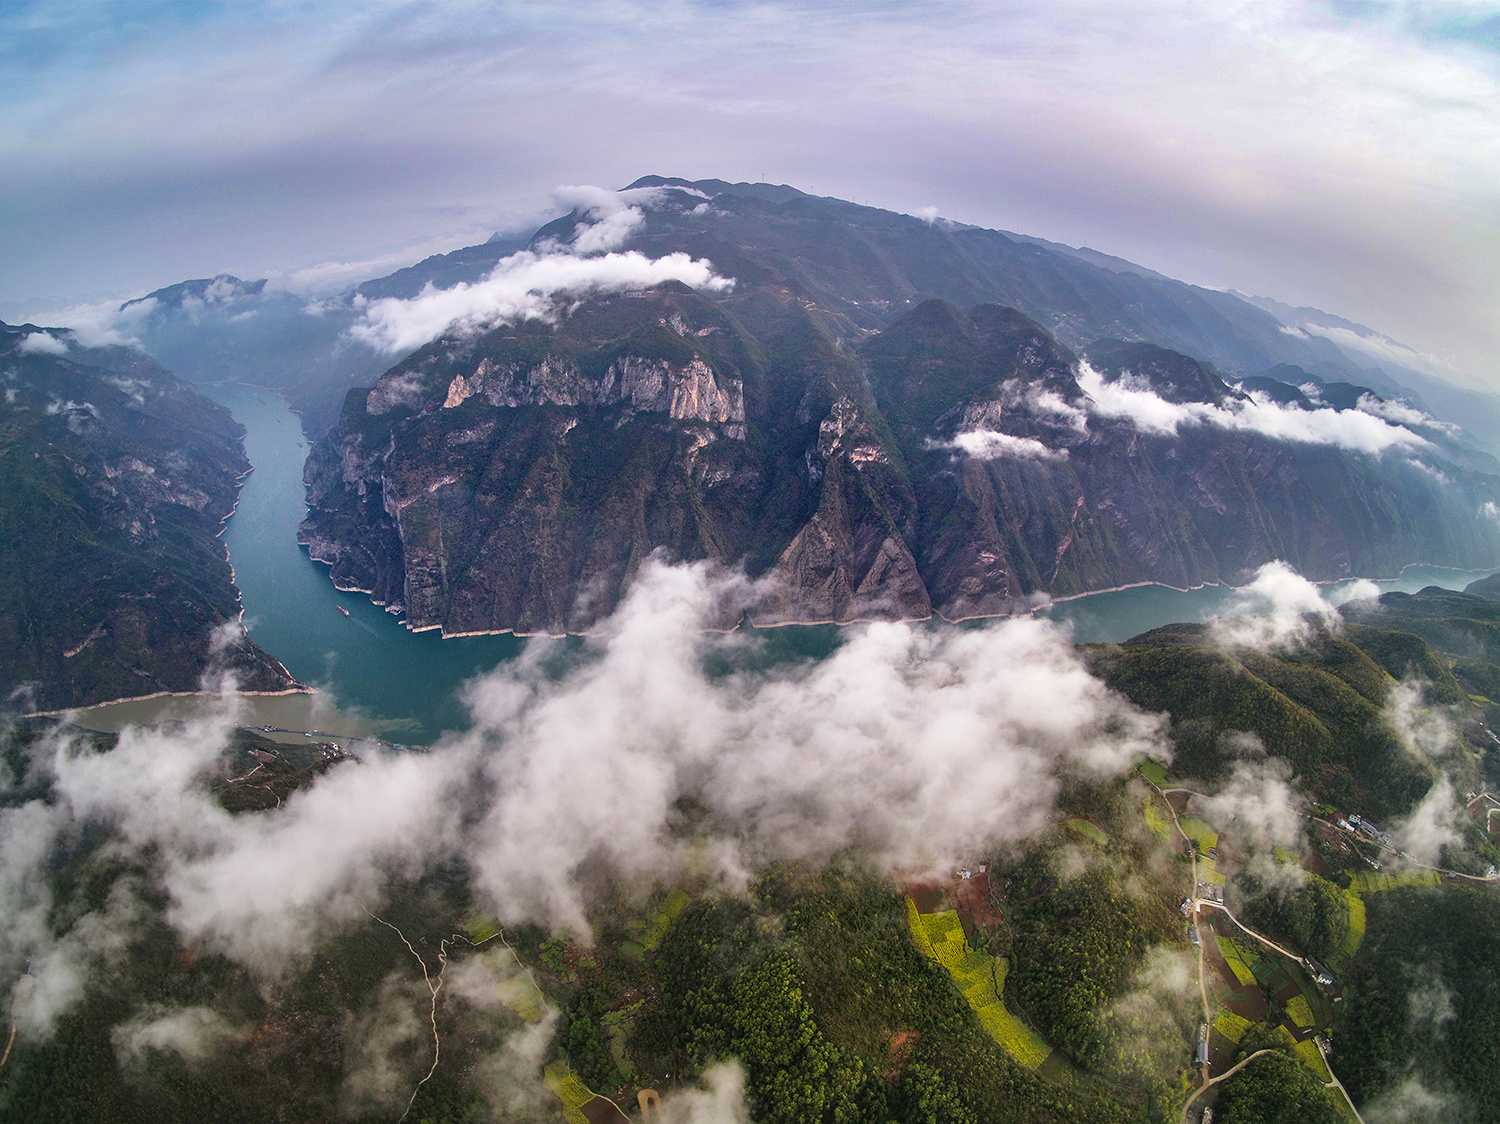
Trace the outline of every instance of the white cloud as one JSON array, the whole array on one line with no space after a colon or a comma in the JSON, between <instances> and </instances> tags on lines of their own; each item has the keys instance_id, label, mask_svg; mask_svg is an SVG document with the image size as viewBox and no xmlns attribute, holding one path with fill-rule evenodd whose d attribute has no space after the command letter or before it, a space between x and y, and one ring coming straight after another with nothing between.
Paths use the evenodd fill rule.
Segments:
<instances>
[{"instance_id":1,"label":"white cloud","mask_svg":"<svg viewBox=\"0 0 1500 1124\"><path fill-rule=\"evenodd\" d=\"M707 259L693 259L681 251L653 260L636 251L616 253L645 219L644 208L661 205L668 196L665 188L644 188L616 191L585 185L559 186L552 195L557 204L579 214L582 221L567 245L548 240L535 251L522 251L501 260L484 280L440 290L430 285L411 299L386 298L369 303L362 319L349 333L383 353L394 354L421 346L449 329L471 330L514 319L553 319L555 298L651 286L673 279L699 289L724 292L734 281L717 275ZM702 197L704 193L687 188L687 194Z\"/></svg>"},{"instance_id":2,"label":"white cloud","mask_svg":"<svg viewBox=\"0 0 1500 1124\"><path fill-rule=\"evenodd\" d=\"M1213 796L1202 800L1207 814L1220 831L1257 850L1268 851L1278 845L1290 847L1297 843L1303 831L1303 812L1307 801L1292 787L1292 767L1282 758L1263 757L1256 759L1235 761L1231 777Z\"/></svg>"},{"instance_id":3,"label":"white cloud","mask_svg":"<svg viewBox=\"0 0 1500 1124\"><path fill-rule=\"evenodd\" d=\"M1363 1108L1362 1116L1367 1124L1446 1124L1464 1118L1463 1101L1449 1093L1427 1088L1419 1077L1413 1076L1378 1096Z\"/></svg>"},{"instance_id":4,"label":"white cloud","mask_svg":"<svg viewBox=\"0 0 1500 1124\"><path fill-rule=\"evenodd\" d=\"M155 308L157 303L154 298L121 310L120 301L112 300L60 307L38 309L27 314L26 319L34 323L68 328L72 333L74 341L84 347L128 346L139 347L139 341L135 335L141 324Z\"/></svg>"},{"instance_id":5,"label":"white cloud","mask_svg":"<svg viewBox=\"0 0 1500 1124\"><path fill-rule=\"evenodd\" d=\"M1440 378L1451 380L1460 373L1454 364L1435 355L1417 350L1379 333L1363 333L1335 325L1322 325L1305 321L1298 326L1303 334L1323 337L1346 349L1383 362L1403 365Z\"/></svg>"},{"instance_id":6,"label":"white cloud","mask_svg":"<svg viewBox=\"0 0 1500 1124\"><path fill-rule=\"evenodd\" d=\"M1238 590L1230 606L1210 622L1210 635L1224 646L1243 646L1266 650L1299 646L1310 637L1313 625L1308 618L1327 627L1340 619L1337 611L1323 596L1318 587L1304 578L1283 561L1273 561L1260 567L1252 581Z\"/></svg>"},{"instance_id":7,"label":"white cloud","mask_svg":"<svg viewBox=\"0 0 1500 1124\"><path fill-rule=\"evenodd\" d=\"M637 189L619 192L587 185L569 185L557 188L553 193L554 200L569 211L576 211L585 222L575 232L571 245L574 252L584 254L604 252L621 248L633 230L645 221L642 206L658 202L663 190L656 188Z\"/></svg>"},{"instance_id":8,"label":"white cloud","mask_svg":"<svg viewBox=\"0 0 1500 1124\"><path fill-rule=\"evenodd\" d=\"M61 355L66 354L69 349L67 341L56 337L46 332L32 332L23 337L17 346L17 350L22 353L33 354L44 354Z\"/></svg>"},{"instance_id":9,"label":"white cloud","mask_svg":"<svg viewBox=\"0 0 1500 1124\"><path fill-rule=\"evenodd\" d=\"M1059 460L1068 458L1067 449L1052 449L1037 439L1017 436L989 430L975 430L957 434L951 441L941 442L927 441L928 449L951 449L973 459L992 460L1005 458L1031 460Z\"/></svg>"},{"instance_id":10,"label":"white cloud","mask_svg":"<svg viewBox=\"0 0 1500 1124\"><path fill-rule=\"evenodd\" d=\"M1426 439L1401 426L1362 410L1304 409L1280 405L1257 393L1244 400L1230 400L1224 405L1169 402L1152 391L1144 381L1128 375L1113 383L1108 382L1086 362L1081 362L1078 382L1089 396L1091 412L1101 416L1126 419L1143 432L1159 435L1174 435L1184 426L1211 425L1231 431L1256 433L1276 440L1332 446L1375 455L1393 447L1420 448L1430 445Z\"/></svg>"},{"instance_id":11,"label":"white cloud","mask_svg":"<svg viewBox=\"0 0 1500 1124\"><path fill-rule=\"evenodd\" d=\"M1427 707L1424 694L1426 684L1418 681L1404 680L1392 688L1381 715L1409 752L1421 759L1441 758L1452 746L1456 736L1452 718L1446 709Z\"/></svg>"},{"instance_id":12,"label":"white cloud","mask_svg":"<svg viewBox=\"0 0 1500 1124\"><path fill-rule=\"evenodd\" d=\"M687 1087L670 1093L662 1100L659 1116L661 1124L750 1124L750 1115L745 1096L745 1073L736 1062L720 1062L705 1068L700 1088Z\"/></svg>"},{"instance_id":13,"label":"white cloud","mask_svg":"<svg viewBox=\"0 0 1500 1124\"><path fill-rule=\"evenodd\" d=\"M1452 434L1458 432L1460 427L1439 421L1426 413L1398 400L1381 400L1370 393L1361 396L1357 403L1357 408L1362 411L1379 417L1395 425L1408 426L1421 426Z\"/></svg>"},{"instance_id":14,"label":"white cloud","mask_svg":"<svg viewBox=\"0 0 1500 1124\"><path fill-rule=\"evenodd\" d=\"M674 279L695 288L724 292L734 281L716 275L710 262L678 252L653 260L636 251L585 258L566 253L541 254L523 251L501 260L487 278L472 285L463 283L442 291L429 286L411 299L384 298L369 303L362 322L350 329L350 334L382 352L393 354L418 348L448 330L477 330L510 319L552 319L554 298L653 286Z\"/></svg>"},{"instance_id":15,"label":"white cloud","mask_svg":"<svg viewBox=\"0 0 1500 1124\"><path fill-rule=\"evenodd\" d=\"M112 853L150 866L152 887L166 897L165 918L185 940L270 975L376 908L388 884L455 861L472 870L480 907L507 922L526 920L586 932L584 886L601 867L646 884L687 868L732 886L769 856L823 857L853 847L878 865L942 867L992 841L1019 837L1048 822L1059 766L1119 773L1144 753L1166 754L1161 719L1142 714L1091 676L1064 635L1049 623L1022 618L967 631L887 623L851 630L833 656L816 663L714 674L714 661L741 665L754 640L704 632L722 599L757 593L740 580L651 561L601 638L559 679L551 665L559 649L533 641L522 658L473 682L468 694L475 726L424 753L364 752L265 813L231 816L204 783L224 751L234 720L233 704L179 728L127 729L111 752L99 754L59 733L36 749L55 801L0 810L0 952L12 980L30 959L25 1026L44 1029L128 943L143 906L140 886L122 879L105 909L84 915L60 940L51 933L46 871L57 845L87 823L110 829ZM681 799L695 801L706 817L689 839L676 832Z\"/></svg>"},{"instance_id":16,"label":"white cloud","mask_svg":"<svg viewBox=\"0 0 1500 1124\"><path fill-rule=\"evenodd\" d=\"M1323 587L1323 596L1331 605L1338 607L1353 601L1377 600L1381 593L1379 586L1371 580L1362 578Z\"/></svg>"},{"instance_id":17,"label":"white cloud","mask_svg":"<svg viewBox=\"0 0 1500 1124\"><path fill-rule=\"evenodd\" d=\"M1463 816L1450 779L1444 773L1432 786L1417 807L1404 819L1394 824L1389 832L1400 850L1410 855L1416 861L1431 867L1440 864L1443 846L1458 846L1462 840L1461 831Z\"/></svg>"},{"instance_id":18,"label":"white cloud","mask_svg":"<svg viewBox=\"0 0 1500 1124\"><path fill-rule=\"evenodd\" d=\"M240 1035L222 1015L207 1007L169 1008L160 1004L152 1004L112 1030L111 1038L118 1057L128 1063L138 1063L150 1052L172 1052L189 1061L201 1060L224 1043Z\"/></svg>"},{"instance_id":19,"label":"white cloud","mask_svg":"<svg viewBox=\"0 0 1500 1124\"><path fill-rule=\"evenodd\" d=\"M654 563L644 570L590 663L558 683L524 660L476 681L469 698L478 724L470 737L496 746L484 759L495 799L480 829L474 860L479 883L504 918L546 915L557 925L583 927L577 872L604 858L626 874L656 873L687 857L666 830L678 797L688 794L709 812L713 843L694 860L714 865L728 878L766 854L826 855L854 844L882 863L939 864L999 836L1019 836L1041 824L1051 804L1053 767L1064 761L1109 771L1161 742L1157 720L1137 713L1090 676L1058 632L1036 620L1013 620L970 631L882 623L850 632L842 648L823 661L769 674L710 679L703 674L704 657L744 642L702 633L726 591L703 566L669 567Z\"/></svg>"}]
</instances>

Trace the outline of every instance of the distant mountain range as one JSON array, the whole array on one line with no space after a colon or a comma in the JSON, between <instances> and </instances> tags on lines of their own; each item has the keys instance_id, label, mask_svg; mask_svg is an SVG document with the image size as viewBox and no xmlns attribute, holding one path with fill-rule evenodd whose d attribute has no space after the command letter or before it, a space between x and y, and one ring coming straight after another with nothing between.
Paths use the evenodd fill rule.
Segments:
<instances>
[{"instance_id":1,"label":"distant mountain range","mask_svg":"<svg viewBox=\"0 0 1500 1124\"><path fill-rule=\"evenodd\" d=\"M703 249L725 274L736 275L736 256L706 228L728 229L729 200L753 201L785 212L790 226L736 213L731 226L762 254L774 255L793 286L822 298L822 307L863 328L876 328L929 296L947 299L963 307L992 302L1019 309L1075 351L1102 337L1150 342L1212 363L1231 379L1253 376L1280 365L1297 367L1324 380L1367 386L1383 396L1401 398L1463 428L1471 445L1500 456L1500 396L1463 388L1398 361L1416 354L1371 329L1314 309L1188 285L1118 257L1035 238L936 219L930 223L905 215L804 193L785 185L672 180L651 175L631 187L675 186L718 199L714 224L703 223ZM335 422L346 390L375 381L391 361L347 336L369 300L413 297L429 284L439 289L480 281L504 258L557 232L555 225L535 234L497 235L484 243L435 256L332 297L308 298L227 275L179 283L126 304L124 326L163 364L190 382L245 380L280 389L301 414L310 439L321 437ZM656 255L650 237L672 237L655 222L632 245ZM1376 352L1338 345L1334 338L1385 341ZM803 261L799 238L822 250ZM1382 351L1393 357L1372 364L1371 355Z\"/></svg>"},{"instance_id":2,"label":"distant mountain range","mask_svg":"<svg viewBox=\"0 0 1500 1124\"><path fill-rule=\"evenodd\" d=\"M234 673L243 690L274 692L301 689L281 665L250 641L239 624L239 596L219 531L234 505L240 479L251 468L241 445L242 430L226 412L133 348L81 348L65 330L0 325L0 607L0 696L23 709L52 710L124 698L197 691L207 666Z\"/></svg>"},{"instance_id":3,"label":"distant mountain range","mask_svg":"<svg viewBox=\"0 0 1500 1124\"><path fill-rule=\"evenodd\" d=\"M1373 330L1320 312L1188 285L1115 257L1016 234L886 212L777 185L642 178L608 212L631 220L604 246L605 214L586 205L527 236L498 236L316 301L228 275L179 283L124 305L120 322L161 363L193 383L238 379L282 390L314 439L303 540L339 583L406 612L410 626L463 633L584 631L607 613L647 554L722 561L762 580L749 611L757 623L940 615L953 619L1020 611L1038 600L1150 580L1180 587L1239 579L1260 562L1282 557L1316 579L1390 573L1413 561L1484 567L1499 560L1500 397L1461 388L1401 364L1367 365L1370 353L1408 353ZM519 261L585 262L608 248L657 263L675 256L711 268L721 287L598 285L508 326L458 325L416 351L382 352L358 336L375 311L481 286ZM56 349L27 351L23 367L38 394L83 401L63 386L86 367L115 372L89 400L99 406L119 371L143 358L123 349L89 350L48 329ZM153 438L158 449L234 439L214 406L197 400L180 414L203 432ZM184 402L191 392L153 365L155 382ZM242 463L242 453L213 446L204 463ZM96 697L88 675L60 697ZM24 326L9 344L14 355L41 330ZM75 642L67 625L46 642L63 651ZM48 679L40 653L20 676ZM179 558L143 555L182 577ZM210 509L233 501L223 481Z\"/></svg>"},{"instance_id":4,"label":"distant mountain range","mask_svg":"<svg viewBox=\"0 0 1500 1124\"><path fill-rule=\"evenodd\" d=\"M581 631L609 612L642 559L658 548L679 559L714 559L768 580L749 611L756 623L941 615L950 619L1014 612L1036 601L1149 580L1180 587L1229 581L1276 557L1319 579L1390 573L1413 561L1480 567L1500 559L1496 461L1465 434L1370 386L1396 387L1319 335L1290 333L1276 316L1232 295L1195 288L1094 255L957 224L925 221L776 187L644 178L632 190L654 189L623 246L651 258L705 261L735 285L721 293L675 283L598 294L558 307L555 317L446 333L347 398L340 421L308 459L311 511L302 536L338 583L405 611L411 626L460 633ZM578 210L539 230L528 244L535 252L580 244L597 216ZM464 269L476 278L491 248L425 262L429 274ZM420 270L391 292L417 293Z\"/></svg>"}]
</instances>

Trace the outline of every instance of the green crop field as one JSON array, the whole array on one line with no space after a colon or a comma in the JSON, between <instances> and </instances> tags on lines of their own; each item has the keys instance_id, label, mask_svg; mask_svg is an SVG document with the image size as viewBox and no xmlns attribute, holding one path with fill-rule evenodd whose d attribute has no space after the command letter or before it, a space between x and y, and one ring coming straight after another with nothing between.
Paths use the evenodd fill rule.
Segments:
<instances>
[{"instance_id":1,"label":"green crop field","mask_svg":"<svg viewBox=\"0 0 1500 1124\"><path fill-rule=\"evenodd\" d=\"M1031 1070L1037 1070L1051 1053L1053 1049L1005 1007L1002 997L1009 962L1004 958L994 958L969 949L957 912L947 911L931 914L919 914L914 902L908 899L908 913L913 935L919 948L947 970L988 1034L1020 1064Z\"/></svg>"}]
</instances>

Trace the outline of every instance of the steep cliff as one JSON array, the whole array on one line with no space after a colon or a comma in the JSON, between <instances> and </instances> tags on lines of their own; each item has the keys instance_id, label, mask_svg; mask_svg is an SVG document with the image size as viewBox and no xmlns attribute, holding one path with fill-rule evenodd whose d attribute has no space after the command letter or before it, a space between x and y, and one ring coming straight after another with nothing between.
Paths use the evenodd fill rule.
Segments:
<instances>
[{"instance_id":1,"label":"steep cliff","mask_svg":"<svg viewBox=\"0 0 1500 1124\"><path fill-rule=\"evenodd\" d=\"M755 623L1000 615L1044 599L1150 580L1180 587L1240 579L1258 564L1281 557L1316 579L1392 572L1413 561L1480 566L1500 561L1500 521L1484 515L1498 482L1445 461L1441 445L1394 420L1418 412L1363 393L1338 406L1305 398L1306 409L1278 402L1201 359L1139 340L1102 339L1085 349L1086 363L1034 319L1008 306L901 297L912 286L859 251L863 234L808 215L804 196L780 203L747 195L707 208L699 195L666 191L633 237L632 247L706 257L736 284L728 294L699 293L679 283L558 303L547 318L447 334L347 398L340 421L307 462L310 511L301 536L338 584L405 611L410 627L454 634L504 630L556 633L587 630L616 604L625 584L651 551L738 567L757 583L743 598ZM576 214L539 231L536 243L567 241L585 220Z\"/></svg>"},{"instance_id":2,"label":"steep cliff","mask_svg":"<svg viewBox=\"0 0 1500 1124\"><path fill-rule=\"evenodd\" d=\"M235 504L239 480L250 468L240 443L242 431L229 415L136 351L80 348L64 331L0 326L0 600L0 697L23 709L49 710L167 692L195 692L210 665L233 673L244 690L281 691L300 688L280 664L250 641L239 624L239 598L219 531Z\"/></svg>"}]
</instances>

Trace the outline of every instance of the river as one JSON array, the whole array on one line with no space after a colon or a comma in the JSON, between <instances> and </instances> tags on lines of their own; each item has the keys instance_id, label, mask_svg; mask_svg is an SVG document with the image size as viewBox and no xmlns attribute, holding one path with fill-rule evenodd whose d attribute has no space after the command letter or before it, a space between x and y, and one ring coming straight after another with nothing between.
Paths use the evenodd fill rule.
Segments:
<instances>
[{"instance_id":1,"label":"river","mask_svg":"<svg viewBox=\"0 0 1500 1124\"><path fill-rule=\"evenodd\" d=\"M245 609L245 623L253 640L282 661L294 677L317 688L316 695L247 699L245 722L418 744L468 724L459 691L465 681L517 656L527 641L508 635L442 639L437 631L414 633L364 595L336 591L325 566L312 562L295 538L305 511L302 472L308 449L298 418L275 391L233 383L199 387L206 395L225 406L246 429L245 445L253 467L224 533ZM1042 613L1070 627L1076 641L1120 641L1162 624L1204 620L1222 610L1234 596L1232 588L1211 587L1185 592L1145 585L1053 604ZM183 715L204 704L188 698L113 704L81 712L83 723L101 729ZM839 643L834 625L765 629L766 661L823 655ZM1428 585L1459 589L1492 571L1463 571L1413 565L1398 578L1376 582L1382 590L1414 591ZM578 641L544 641L578 648Z\"/></svg>"}]
</instances>

